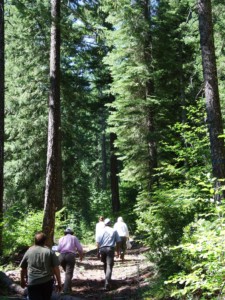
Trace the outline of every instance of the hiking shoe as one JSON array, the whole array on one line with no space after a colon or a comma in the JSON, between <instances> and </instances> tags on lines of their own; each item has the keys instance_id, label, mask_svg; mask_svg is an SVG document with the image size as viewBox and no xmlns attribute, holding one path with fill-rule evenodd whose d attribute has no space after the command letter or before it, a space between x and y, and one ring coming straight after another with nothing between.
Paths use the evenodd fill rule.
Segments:
<instances>
[{"instance_id":1,"label":"hiking shoe","mask_svg":"<svg viewBox=\"0 0 225 300\"><path fill-rule=\"evenodd\" d=\"M73 292L69 291L65 291L61 292L61 295L69 295Z\"/></svg>"},{"instance_id":2,"label":"hiking shoe","mask_svg":"<svg viewBox=\"0 0 225 300\"><path fill-rule=\"evenodd\" d=\"M105 283L104 290L110 290L111 287L109 283Z\"/></svg>"}]
</instances>

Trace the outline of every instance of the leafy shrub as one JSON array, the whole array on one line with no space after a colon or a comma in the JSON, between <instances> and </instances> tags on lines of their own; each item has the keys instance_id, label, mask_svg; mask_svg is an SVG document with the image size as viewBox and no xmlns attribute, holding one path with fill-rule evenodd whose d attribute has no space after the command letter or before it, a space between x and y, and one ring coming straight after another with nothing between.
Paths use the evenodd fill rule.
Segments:
<instances>
[{"instance_id":1,"label":"leafy shrub","mask_svg":"<svg viewBox=\"0 0 225 300\"><path fill-rule=\"evenodd\" d=\"M42 226L43 215L43 211L35 211L29 208L25 208L17 204L6 210L4 214L3 235L3 256L14 254L13 253L17 250L26 246L30 246L33 242L35 232L41 230Z\"/></svg>"},{"instance_id":2,"label":"leafy shrub","mask_svg":"<svg viewBox=\"0 0 225 300\"><path fill-rule=\"evenodd\" d=\"M171 260L173 260L170 248L172 246L178 245L181 240L183 233L183 228L193 221L197 205L194 196L197 192L196 188L185 187L181 187L176 189L159 190L152 195L150 199L148 194L143 194L139 196L139 201L136 210L139 216L137 223L138 228L137 233L143 238L142 241L150 247L150 259L158 264L165 271L170 272L174 265Z\"/></svg>"},{"instance_id":3,"label":"leafy shrub","mask_svg":"<svg viewBox=\"0 0 225 300\"><path fill-rule=\"evenodd\" d=\"M224 218L225 208L224 204L213 208L211 214L202 215L201 218L190 224L186 227L182 241L180 245L173 248L173 251L178 263L183 270L171 277L166 283L171 288L171 295L177 299L180 299L185 296L185 299L193 299L194 295L198 299L218 299L222 299L223 293L225 273L225 216Z\"/></svg>"}]
</instances>

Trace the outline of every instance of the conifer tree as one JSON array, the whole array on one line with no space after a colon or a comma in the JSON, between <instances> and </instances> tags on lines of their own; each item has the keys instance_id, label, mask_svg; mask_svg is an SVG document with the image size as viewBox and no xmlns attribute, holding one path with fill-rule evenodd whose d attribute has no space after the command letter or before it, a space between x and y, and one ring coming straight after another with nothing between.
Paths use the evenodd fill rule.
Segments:
<instances>
[{"instance_id":1,"label":"conifer tree","mask_svg":"<svg viewBox=\"0 0 225 300\"><path fill-rule=\"evenodd\" d=\"M152 75L151 30L151 13L150 9L151 5L151 1L131 1L124 0L111 3L108 1L103 1L103 7L109 15L106 21L112 24L113 30L107 32L107 40L112 49L105 61L109 66L112 76L111 93L115 96L115 100L111 105L113 109L109 118L109 122L111 129L117 136L115 143L120 158L123 162L123 169L120 175L126 180L133 182L140 183L148 189L151 189L153 175L154 169L157 165L157 159L155 126L154 122L156 110L154 95L154 88Z\"/></svg>"},{"instance_id":2,"label":"conifer tree","mask_svg":"<svg viewBox=\"0 0 225 300\"><path fill-rule=\"evenodd\" d=\"M15 204L20 205L20 204L37 209L43 209L44 203L43 198L45 178L46 155L47 125L48 108L46 104L48 95L48 61L50 28L49 21L49 1L31 2L23 1L6 2L5 4L8 14L6 14L5 31L7 41L5 48L7 59L5 63L6 80L7 86L5 98L6 111L5 122L5 131L6 135L5 146L5 204L7 208Z\"/></svg>"},{"instance_id":3,"label":"conifer tree","mask_svg":"<svg viewBox=\"0 0 225 300\"><path fill-rule=\"evenodd\" d=\"M3 208L3 204L4 176L4 171L3 173L4 167L4 128L5 106L5 74L4 47L4 0L0 0L0 256L2 252L2 234Z\"/></svg>"},{"instance_id":4,"label":"conifer tree","mask_svg":"<svg viewBox=\"0 0 225 300\"><path fill-rule=\"evenodd\" d=\"M198 10L199 24L200 40L202 55L203 72L204 78L205 92L206 102L207 122L209 131L211 154L212 170L213 176L217 178L217 186L221 185L220 179L225 179L225 154L224 139L220 137L223 133L223 124L222 120L220 102L218 84L217 70L215 53L214 38L213 30L212 15L211 0L198 0Z\"/></svg>"},{"instance_id":5,"label":"conifer tree","mask_svg":"<svg viewBox=\"0 0 225 300\"><path fill-rule=\"evenodd\" d=\"M47 163L46 172L45 202L44 209L43 230L47 235L48 239L47 240L48 245L52 245L53 241L55 218L55 212L57 204L58 195L61 195L61 181L59 181L61 169L60 168L61 157L60 136L60 80L59 75L60 77L60 0L51 0L51 14L52 18L51 33L50 62L50 84L49 107L48 139Z\"/></svg>"}]
</instances>

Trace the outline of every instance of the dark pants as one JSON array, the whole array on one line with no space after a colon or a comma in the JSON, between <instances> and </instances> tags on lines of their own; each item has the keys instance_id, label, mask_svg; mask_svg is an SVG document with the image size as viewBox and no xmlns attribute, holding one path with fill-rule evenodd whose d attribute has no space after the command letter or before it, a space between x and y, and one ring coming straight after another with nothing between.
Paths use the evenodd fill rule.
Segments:
<instances>
[{"instance_id":1,"label":"dark pants","mask_svg":"<svg viewBox=\"0 0 225 300\"><path fill-rule=\"evenodd\" d=\"M28 292L29 300L50 300L51 298L52 293L53 289L53 280L51 280L47 282L42 284L36 285L32 285L28 286Z\"/></svg>"},{"instance_id":2,"label":"dark pants","mask_svg":"<svg viewBox=\"0 0 225 300\"><path fill-rule=\"evenodd\" d=\"M71 287L73 275L75 264L75 254L73 253L61 253L59 257L59 261L61 265L65 272L65 279L63 289L64 292L71 292Z\"/></svg>"},{"instance_id":3,"label":"dark pants","mask_svg":"<svg viewBox=\"0 0 225 300\"><path fill-rule=\"evenodd\" d=\"M124 257L126 250L126 244L127 238L125 237L120 236L121 241L120 246L120 257L123 261Z\"/></svg>"},{"instance_id":4,"label":"dark pants","mask_svg":"<svg viewBox=\"0 0 225 300\"><path fill-rule=\"evenodd\" d=\"M100 248L101 260L104 264L105 280L105 288L110 283L112 274L112 271L114 263L114 248L110 247L102 247L104 248Z\"/></svg>"}]
</instances>

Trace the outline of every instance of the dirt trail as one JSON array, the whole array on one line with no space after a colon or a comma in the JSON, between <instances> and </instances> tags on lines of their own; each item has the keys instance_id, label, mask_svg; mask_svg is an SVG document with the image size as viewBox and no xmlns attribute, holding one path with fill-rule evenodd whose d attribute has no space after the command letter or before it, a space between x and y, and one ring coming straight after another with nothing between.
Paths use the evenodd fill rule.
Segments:
<instances>
[{"instance_id":1,"label":"dirt trail","mask_svg":"<svg viewBox=\"0 0 225 300\"><path fill-rule=\"evenodd\" d=\"M66 296L57 297L53 297L53 300L58 299L67 300L90 299L94 300L113 299L118 299L122 300L129 299L138 299L136 300L144 299L138 295L140 295L140 290L144 288L148 285L148 279L154 275L154 267L152 263L148 262L144 254L147 250L147 248L141 246L133 243L132 249L127 251L124 262L116 258L113 269L111 289L108 291L104 291L104 278L103 263L97 259L96 253L97 255L96 249L86 252L82 262L77 261L72 282L72 293L70 297ZM19 282L19 272L14 270L6 273L15 282ZM61 269L61 274L62 282L64 282L64 273Z\"/></svg>"},{"instance_id":2,"label":"dirt trail","mask_svg":"<svg viewBox=\"0 0 225 300\"><path fill-rule=\"evenodd\" d=\"M127 251L124 263L119 259L115 258L114 268L113 268L111 289L108 291L104 291L104 277L103 264L96 256L96 249L87 252L82 262L77 262L74 273L72 290L74 295L80 299L122 299L137 299L139 300L138 295L140 289L148 285L148 280L153 274L153 264L148 262L144 254L148 249L137 245L133 245L133 249ZM64 273L62 273L62 280L64 280Z\"/></svg>"}]
</instances>

